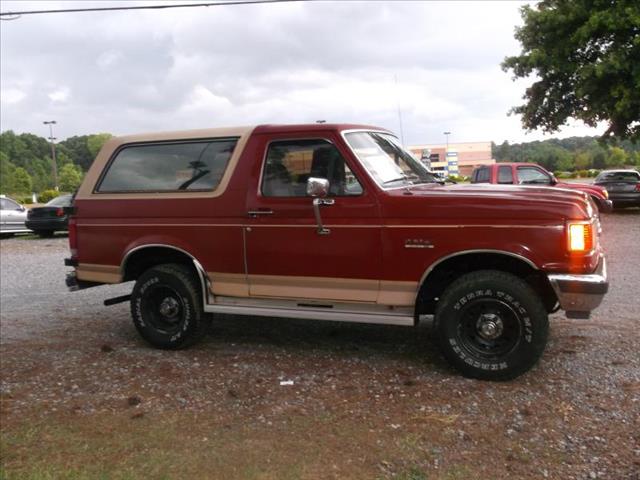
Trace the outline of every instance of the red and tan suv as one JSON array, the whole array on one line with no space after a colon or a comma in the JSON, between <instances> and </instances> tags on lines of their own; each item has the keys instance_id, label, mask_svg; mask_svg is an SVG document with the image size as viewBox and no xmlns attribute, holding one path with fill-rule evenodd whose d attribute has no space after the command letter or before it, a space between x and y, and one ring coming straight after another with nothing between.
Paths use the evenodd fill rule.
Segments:
<instances>
[{"instance_id":1,"label":"red and tan suv","mask_svg":"<svg viewBox=\"0 0 640 480\"><path fill-rule=\"evenodd\" d=\"M132 295L108 300L107 304L129 300L135 327L151 345L162 348L182 348L194 342L206 332L211 314L224 313L414 326L422 315L434 315L438 344L449 361L467 376L496 380L512 378L528 370L543 353L548 333L548 313L562 307L571 318L584 318L599 305L608 287L605 260L599 239L600 226L597 213L586 194L546 188L443 186L385 129L360 125L315 124L198 130L112 138L99 153L76 196L69 224L70 259L65 262L75 270L67 278L71 289L135 280Z\"/></svg>"}]
</instances>

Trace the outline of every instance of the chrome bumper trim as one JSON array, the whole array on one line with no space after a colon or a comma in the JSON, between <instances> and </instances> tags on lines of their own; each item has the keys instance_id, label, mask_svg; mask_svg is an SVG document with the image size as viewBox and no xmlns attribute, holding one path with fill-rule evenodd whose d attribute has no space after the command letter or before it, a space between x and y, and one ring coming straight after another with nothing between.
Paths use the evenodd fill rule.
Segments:
<instances>
[{"instance_id":1,"label":"chrome bumper trim","mask_svg":"<svg viewBox=\"0 0 640 480\"><path fill-rule=\"evenodd\" d=\"M591 274L549 274L548 278L557 296L561 307L565 311L567 318L589 318L590 312L599 306L608 290L609 284L607 274L606 260L603 255L595 272Z\"/></svg>"}]
</instances>

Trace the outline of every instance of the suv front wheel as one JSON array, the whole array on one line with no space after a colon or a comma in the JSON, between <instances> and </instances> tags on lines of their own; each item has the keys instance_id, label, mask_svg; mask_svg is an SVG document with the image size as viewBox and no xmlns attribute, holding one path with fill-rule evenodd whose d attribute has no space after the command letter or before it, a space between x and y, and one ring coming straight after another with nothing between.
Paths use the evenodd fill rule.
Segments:
<instances>
[{"instance_id":1,"label":"suv front wheel","mask_svg":"<svg viewBox=\"0 0 640 480\"><path fill-rule=\"evenodd\" d=\"M184 348L196 342L205 335L210 322L209 316L204 312L199 285L192 270L182 264L164 264L148 269L137 279L131 295L131 311L134 324L141 336L154 347L166 349L177 349Z\"/></svg>"},{"instance_id":2,"label":"suv front wheel","mask_svg":"<svg viewBox=\"0 0 640 480\"><path fill-rule=\"evenodd\" d=\"M437 306L435 320L438 343L443 354L451 364L468 377L489 380L507 380L515 378L530 369L538 360L544 350L548 334L548 315L538 294L522 279L506 272L487 270L473 272L460 277L446 289Z\"/></svg>"}]
</instances>

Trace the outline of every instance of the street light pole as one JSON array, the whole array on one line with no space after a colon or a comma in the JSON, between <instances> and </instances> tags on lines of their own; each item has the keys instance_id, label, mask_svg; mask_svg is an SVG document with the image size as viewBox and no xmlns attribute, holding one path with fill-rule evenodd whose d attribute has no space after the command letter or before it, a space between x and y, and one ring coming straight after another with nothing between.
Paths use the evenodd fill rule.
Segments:
<instances>
[{"instance_id":1,"label":"street light pole","mask_svg":"<svg viewBox=\"0 0 640 480\"><path fill-rule=\"evenodd\" d=\"M49 139L51 144L52 166L52 170L54 183L54 187L56 191L59 189L58 186L57 165L56 158L55 144L54 142L56 138L53 135L53 127L57 122L54 120L50 121L44 121L42 124L49 125L50 133Z\"/></svg>"},{"instance_id":2,"label":"street light pole","mask_svg":"<svg viewBox=\"0 0 640 480\"><path fill-rule=\"evenodd\" d=\"M450 131L447 131L443 132L446 137L446 146L445 157L448 153L449 147L449 136L451 133Z\"/></svg>"}]
</instances>

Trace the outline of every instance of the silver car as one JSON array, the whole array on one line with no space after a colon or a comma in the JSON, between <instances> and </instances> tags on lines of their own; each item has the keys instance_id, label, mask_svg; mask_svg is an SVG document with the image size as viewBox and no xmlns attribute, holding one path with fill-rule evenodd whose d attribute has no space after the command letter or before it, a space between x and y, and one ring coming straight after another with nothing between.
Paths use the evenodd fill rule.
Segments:
<instances>
[{"instance_id":1,"label":"silver car","mask_svg":"<svg viewBox=\"0 0 640 480\"><path fill-rule=\"evenodd\" d=\"M15 233L30 232L30 230L26 228L25 223L27 216L27 209L14 200L3 195L0 198L0 234L3 236L7 235L8 236Z\"/></svg>"}]
</instances>

